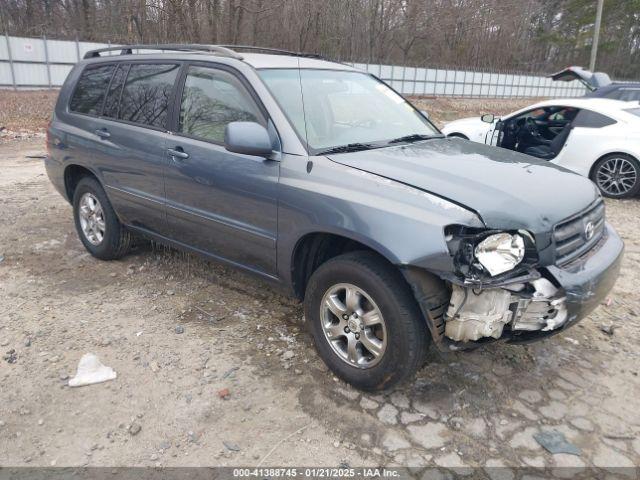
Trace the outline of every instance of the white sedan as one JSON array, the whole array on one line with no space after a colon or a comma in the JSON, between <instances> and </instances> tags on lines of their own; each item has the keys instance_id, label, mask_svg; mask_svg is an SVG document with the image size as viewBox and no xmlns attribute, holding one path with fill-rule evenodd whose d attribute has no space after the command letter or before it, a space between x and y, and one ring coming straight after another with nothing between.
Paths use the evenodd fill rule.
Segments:
<instances>
[{"instance_id":1,"label":"white sedan","mask_svg":"<svg viewBox=\"0 0 640 480\"><path fill-rule=\"evenodd\" d=\"M550 161L592 179L605 196L620 198L635 196L640 190L640 104L636 102L625 102L617 100L594 98L576 98L544 101L499 118L489 113L479 117L461 119L446 124L442 130L445 135L498 146L520 152Z\"/></svg>"}]
</instances>

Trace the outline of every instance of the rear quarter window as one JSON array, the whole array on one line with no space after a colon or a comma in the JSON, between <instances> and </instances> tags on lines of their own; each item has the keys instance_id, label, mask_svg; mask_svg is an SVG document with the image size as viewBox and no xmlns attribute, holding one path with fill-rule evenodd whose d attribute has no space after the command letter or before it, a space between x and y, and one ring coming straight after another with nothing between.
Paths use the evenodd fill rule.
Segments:
<instances>
[{"instance_id":1,"label":"rear quarter window","mask_svg":"<svg viewBox=\"0 0 640 480\"><path fill-rule=\"evenodd\" d=\"M575 119L573 123L573 127L596 128L601 128L606 126L615 124L617 122L609 117L599 113L584 109L582 109L578 114Z\"/></svg>"},{"instance_id":2,"label":"rear quarter window","mask_svg":"<svg viewBox=\"0 0 640 480\"><path fill-rule=\"evenodd\" d=\"M82 73L77 83L68 108L73 112L91 115L100 115L105 97L106 91L109 85L115 67L112 63L111 65L91 66L86 67Z\"/></svg>"},{"instance_id":3,"label":"rear quarter window","mask_svg":"<svg viewBox=\"0 0 640 480\"><path fill-rule=\"evenodd\" d=\"M118 119L134 123L161 128L165 127L171 96L179 69L179 65L171 64L131 64L121 97Z\"/></svg>"}]
</instances>

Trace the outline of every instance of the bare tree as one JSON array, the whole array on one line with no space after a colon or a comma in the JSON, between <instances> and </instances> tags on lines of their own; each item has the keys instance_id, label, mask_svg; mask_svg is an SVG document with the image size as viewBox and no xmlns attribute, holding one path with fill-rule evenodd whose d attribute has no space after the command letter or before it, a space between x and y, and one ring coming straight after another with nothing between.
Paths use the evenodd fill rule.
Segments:
<instances>
[{"instance_id":1,"label":"bare tree","mask_svg":"<svg viewBox=\"0 0 640 480\"><path fill-rule=\"evenodd\" d=\"M1 0L0 12L4 29L10 34L33 36L46 35L53 38L77 38L93 41L161 43L165 41L246 44L320 53L330 58L362 62L520 70L525 71L552 71L570 64L588 64L596 0L217 0ZM599 67L615 77L630 78L640 76L640 0L607 0L603 16Z\"/></svg>"}]
</instances>

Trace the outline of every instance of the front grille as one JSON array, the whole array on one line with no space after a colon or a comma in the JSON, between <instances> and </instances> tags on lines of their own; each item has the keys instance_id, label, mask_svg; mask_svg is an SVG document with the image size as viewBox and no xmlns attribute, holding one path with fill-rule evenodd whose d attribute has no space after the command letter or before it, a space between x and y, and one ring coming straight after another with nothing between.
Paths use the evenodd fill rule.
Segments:
<instances>
[{"instance_id":1,"label":"front grille","mask_svg":"<svg viewBox=\"0 0 640 480\"><path fill-rule=\"evenodd\" d=\"M553 236L555 245L556 259L556 264L565 264L587 252L596 245L602 236L604 231L605 215L605 208L603 200L599 200L587 209L579 214L561 222L555 226ZM592 231L591 236L587 235Z\"/></svg>"}]
</instances>

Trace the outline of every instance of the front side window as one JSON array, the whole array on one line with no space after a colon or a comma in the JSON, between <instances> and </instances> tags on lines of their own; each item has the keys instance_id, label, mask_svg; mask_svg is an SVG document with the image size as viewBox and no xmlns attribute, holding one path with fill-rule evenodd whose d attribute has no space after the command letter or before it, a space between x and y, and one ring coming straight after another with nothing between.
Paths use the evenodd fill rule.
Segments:
<instances>
[{"instance_id":1,"label":"front side window","mask_svg":"<svg viewBox=\"0 0 640 480\"><path fill-rule=\"evenodd\" d=\"M547 120L551 122L570 122L575 118L578 113L578 109L571 107L561 107L556 110L555 108L551 110L553 112L548 116Z\"/></svg>"},{"instance_id":2,"label":"front side window","mask_svg":"<svg viewBox=\"0 0 640 480\"><path fill-rule=\"evenodd\" d=\"M306 69L277 71L265 69L258 72L301 137L305 138L312 152L316 154L342 147L376 148L388 145L406 137L419 138L441 135L436 128L401 96L386 85L368 74L351 71Z\"/></svg>"},{"instance_id":3,"label":"front side window","mask_svg":"<svg viewBox=\"0 0 640 480\"><path fill-rule=\"evenodd\" d=\"M226 125L232 122L238 121L255 122L266 125L264 117L250 95L240 82L231 73L206 67L191 66L188 71L185 82L181 103L178 132L201 139L223 144Z\"/></svg>"},{"instance_id":4,"label":"front side window","mask_svg":"<svg viewBox=\"0 0 640 480\"><path fill-rule=\"evenodd\" d=\"M118 118L127 121L139 124L161 128L165 128L172 91L179 69L179 65L169 64L132 64L130 68L122 94L119 110Z\"/></svg>"},{"instance_id":5,"label":"front side window","mask_svg":"<svg viewBox=\"0 0 640 480\"><path fill-rule=\"evenodd\" d=\"M70 111L91 115L100 115L107 89L115 67L112 63L111 65L93 66L86 67L82 73L74 92L69 105Z\"/></svg>"}]
</instances>

